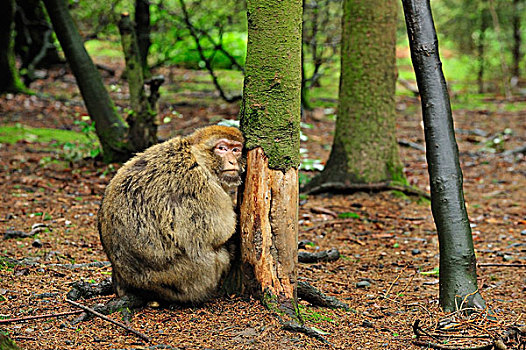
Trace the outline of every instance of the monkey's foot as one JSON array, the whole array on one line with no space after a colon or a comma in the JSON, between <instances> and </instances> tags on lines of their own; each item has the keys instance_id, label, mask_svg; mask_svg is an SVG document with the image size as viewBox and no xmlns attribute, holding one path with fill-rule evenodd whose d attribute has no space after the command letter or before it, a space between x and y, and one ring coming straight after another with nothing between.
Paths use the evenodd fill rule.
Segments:
<instances>
[{"instance_id":1,"label":"monkey's foot","mask_svg":"<svg viewBox=\"0 0 526 350\"><path fill-rule=\"evenodd\" d=\"M302 281L298 281L297 286L297 293L299 297L309 302L314 305L319 306L331 308L339 308L349 310L349 306L345 303L340 301L333 297L326 295L308 283Z\"/></svg>"}]
</instances>

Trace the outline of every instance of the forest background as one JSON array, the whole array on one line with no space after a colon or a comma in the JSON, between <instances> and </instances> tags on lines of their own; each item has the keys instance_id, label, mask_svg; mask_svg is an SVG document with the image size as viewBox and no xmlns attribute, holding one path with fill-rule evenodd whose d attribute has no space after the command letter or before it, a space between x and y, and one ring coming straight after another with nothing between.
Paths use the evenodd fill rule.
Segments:
<instances>
[{"instance_id":1,"label":"forest background","mask_svg":"<svg viewBox=\"0 0 526 350\"><path fill-rule=\"evenodd\" d=\"M9 92L0 97L0 136L3 172L1 217L6 239L2 243L2 319L68 310L61 298L74 280L100 281L108 274L109 267L69 269L51 264L65 265L106 260L98 240L94 218L103 189L119 165L115 163L106 165L99 160L100 146L72 76L48 21L32 22L28 13L43 6L28 1L25 9L20 1L14 50L17 54L17 70L30 93L16 94ZM489 264L479 269L479 285L491 308L497 310L497 321L481 333L492 335L512 324L524 324L524 264L525 254L524 161L526 94L524 48L526 6L523 1L443 1L432 2L446 79L451 97L465 180L465 189L479 264ZM413 336L411 326L417 318L431 326L442 316L436 304L438 253L435 229L426 199L396 191L300 197L300 239L306 242L303 249L314 252L337 247L342 257L337 262L300 265L300 275L326 292L348 302L353 312L325 310L302 304L304 317L335 346L406 348ZM165 81L159 88L157 122L159 139L186 134L198 126L237 118L242 87L247 34L245 4L234 1L166 1L150 3L150 41L146 79L163 74ZM133 319L134 327L155 334L157 343L183 347L252 347L285 348L325 346L305 336L282 331L265 310L244 299L234 296L227 300L214 301L204 306L169 310L143 310ZM306 184L316 171L322 170L330 150L338 104L341 27L341 1L304 1L302 153L300 184ZM125 66L117 24L123 12L135 13L136 3L117 1L105 3L73 2L68 3L89 54L97 65L120 114L130 114L128 86L123 78ZM397 28L397 137L405 173L410 185L429 191L419 103L401 10ZM9 324L4 330L24 348L36 343L45 348L108 348L136 346L136 340L117 329L110 329L99 319L73 326L71 316L63 321L38 321ZM34 28L47 38L41 48L32 54L20 39ZM462 331L482 332L469 321L462 321ZM9 231L31 232L29 237L9 238Z\"/></svg>"}]
</instances>

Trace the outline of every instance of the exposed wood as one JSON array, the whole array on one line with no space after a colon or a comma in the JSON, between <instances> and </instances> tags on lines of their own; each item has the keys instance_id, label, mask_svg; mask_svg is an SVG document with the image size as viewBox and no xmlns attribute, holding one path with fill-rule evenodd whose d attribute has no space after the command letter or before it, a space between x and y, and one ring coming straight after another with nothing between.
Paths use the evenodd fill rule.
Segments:
<instances>
[{"instance_id":1,"label":"exposed wood","mask_svg":"<svg viewBox=\"0 0 526 350\"><path fill-rule=\"evenodd\" d=\"M268 161L261 147L248 151L247 160L247 170L243 200L241 204L240 216L242 244L241 251L244 273L247 281L252 281L251 289L257 294L266 296L270 294L272 298L277 298L277 304L287 314L295 313L296 307L296 276L298 217L297 205L298 197L298 176L297 169L292 168L285 172L268 168Z\"/></svg>"}]
</instances>

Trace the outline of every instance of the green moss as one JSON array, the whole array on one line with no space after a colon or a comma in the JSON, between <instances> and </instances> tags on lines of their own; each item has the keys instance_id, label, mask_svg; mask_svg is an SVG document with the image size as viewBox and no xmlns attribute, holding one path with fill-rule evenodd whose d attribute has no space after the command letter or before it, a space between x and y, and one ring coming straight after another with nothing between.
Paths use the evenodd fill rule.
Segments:
<instances>
[{"instance_id":1,"label":"green moss","mask_svg":"<svg viewBox=\"0 0 526 350\"><path fill-rule=\"evenodd\" d=\"M282 1L276 0L249 0L247 4L248 22L248 37L246 67L246 74L244 84L244 94L240 124L246 138L247 149L262 147L268 159L270 168L285 171L300 164L299 145L301 90L301 38L302 8L301 3L291 0Z\"/></svg>"}]
</instances>

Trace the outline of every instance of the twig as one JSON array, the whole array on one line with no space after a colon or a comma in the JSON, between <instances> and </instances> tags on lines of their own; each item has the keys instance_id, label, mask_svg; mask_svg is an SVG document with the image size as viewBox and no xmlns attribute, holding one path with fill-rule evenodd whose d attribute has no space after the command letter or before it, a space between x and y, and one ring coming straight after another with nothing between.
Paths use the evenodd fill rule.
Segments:
<instances>
[{"instance_id":1,"label":"twig","mask_svg":"<svg viewBox=\"0 0 526 350\"><path fill-rule=\"evenodd\" d=\"M417 143L411 141L405 140L398 140L398 144L401 146L406 147L413 148L423 152L426 152L425 147Z\"/></svg>"},{"instance_id":2,"label":"twig","mask_svg":"<svg viewBox=\"0 0 526 350\"><path fill-rule=\"evenodd\" d=\"M386 298L388 298L387 297L395 284L399 279L407 267L407 264L400 272L396 277L395 279L390 285L387 291L385 292L383 297Z\"/></svg>"},{"instance_id":3,"label":"twig","mask_svg":"<svg viewBox=\"0 0 526 350\"><path fill-rule=\"evenodd\" d=\"M493 349L494 345L493 342L491 343L480 346L474 347L465 347L453 346L453 347L429 342L414 340L413 343L415 345L428 348L443 350L489 350Z\"/></svg>"},{"instance_id":4,"label":"twig","mask_svg":"<svg viewBox=\"0 0 526 350\"><path fill-rule=\"evenodd\" d=\"M305 228L304 231L311 231L316 229L325 227L326 226L330 226L338 224L343 224L352 222L357 219L339 219L335 220L328 220L319 224L314 225L310 227Z\"/></svg>"},{"instance_id":5,"label":"twig","mask_svg":"<svg viewBox=\"0 0 526 350\"><path fill-rule=\"evenodd\" d=\"M0 320L0 324L5 324L23 321L46 318L58 317L72 315L79 314L83 312L84 311L78 310L74 311L72 311L59 313L51 314L36 315L17 318L6 319Z\"/></svg>"},{"instance_id":6,"label":"twig","mask_svg":"<svg viewBox=\"0 0 526 350\"><path fill-rule=\"evenodd\" d=\"M508 263L510 264L502 263L480 263L476 265L480 267L513 267L526 268L526 264L520 264Z\"/></svg>"},{"instance_id":7,"label":"twig","mask_svg":"<svg viewBox=\"0 0 526 350\"><path fill-rule=\"evenodd\" d=\"M114 320L84 305L80 304L68 299L65 299L65 301L90 313L118 326L123 328L128 331L135 334L136 335L147 342L151 342L151 338L140 332L131 328L120 322Z\"/></svg>"},{"instance_id":8,"label":"twig","mask_svg":"<svg viewBox=\"0 0 526 350\"><path fill-rule=\"evenodd\" d=\"M198 53L201 59L205 62L205 67L208 71L212 79L214 85L218 91L222 99L230 103L235 102L241 99L241 95L237 95L232 97L228 97L223 90L213 69L211 62L216 51L212 55L212 56L207 58L204 53L204 50L200 42L200 38L196 30L195 26L191 23L189 14L186 7L184 0L179 0L181 7L182 12L184 16L183 18L187 28L195 42Z\"/></svg>"}]
</instances>

